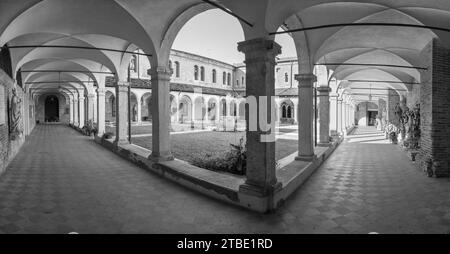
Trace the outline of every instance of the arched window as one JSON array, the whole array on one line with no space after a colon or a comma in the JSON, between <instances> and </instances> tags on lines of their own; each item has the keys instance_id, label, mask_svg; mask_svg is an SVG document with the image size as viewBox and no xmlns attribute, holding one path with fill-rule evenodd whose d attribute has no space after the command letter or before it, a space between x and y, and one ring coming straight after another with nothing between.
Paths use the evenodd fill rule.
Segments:
<instances>
[{"instance_id":1,"label":"arched window","mask_svg":"<svg viewBox=\"0 0 450 254\"><path fill-rule=\"evenodd\" d=\"M223 85L226 85L226 72L223 72Z\"/></svg>"},{"instance_id":2,"label":"arched window","mask_svg":"<svg viewBox=\"0 0 450 254\"><path fill-rule=\"evenodd\" d=\"M201 65L200 71L200 75L201 81L205 81L205 68L202 66Z\"/></svg>"},{"instance_id":3,"label":"arched window","mask_svg":"<svg viewBox=\"0 0 450 254\"><path fill-rule=\"evenodd\" d=\"M216 71L214 68L212 71L212 83L216 83L217 82L216 79Z\"/></svg>"},{"instance_id":4,"label":"arched window","mask_svg":"<svg viewBox=\"0 0 450 254\"><path fill-rule=\"evenodd\" d=\"M175 61L175 75L177 78L180 77L180 63L177 61Z\"/></svg>"},{"instance_id":5,"label":"arched window","mask_svg":"<svg viewBox=\"0 0 450 254\"><path fill-rule=\"evenodd\" d=\"M282 108L282 118L286 118L287 114L286 107L286 105L283 105Z\"/></svg>"},{"instance_id":6,"label":"arched window","mask_svg":"<svg viewBox=\"0 0 450 254\"><path fill-rule=\"evenodd\" d=\"M227 85L230 86L231 84L231 75L229 72L227 75Z\"/></svg>"},{"instance_id":7,"label":"arched window","mask_svg":"<svg viewBox=\"0 0 450 254\"><path fill-rule=\"evenodd\" d=\"M239 80L237 78L236 83L237 88L239 85Z\"/></svg>"},{"instance_id":8,"label":"arched window","mask_svg":"<svg viewBox=\"0 0 450 254\"><path fill-rule=\"evenodd\" d=\"M194 68L194 79L197 80L198 80L199 69L197 65L195 65Z\"/></svg>"},{"instance_id":9,"label":"arched window","mask_svg":"<svg viewBox=\"0 0 450 254\"><path fill-rule=\"evenodd\" d=\"M242 79L241 85L244 86L245 80L245 78L243 76Z\"/></svg>"},{"instance_id":10,"label":"arched window","mask_svg":"<svg viewBox=\"0 0 450 254\"><path fill-rule=\"evenodd\" d=\"M170 74L173 75L174 71L173 72L172 62L173 61L169 60L169 68L172 73Z\"/></svg>"},{"instance_id":11,"label":"arched window","mask_svg":"<svg viewBox=\"0 0 450 254\"><path fill-rule=\"evenodd\" d=\"M292 110L291 106L287 106L287 118L292 118Z\"/></svg>"},{"instance_id":12,"label":"arched window","mask_svg":"<svg viewBox=\"0 0 450 254\"><path fill-rule=\"evenodd\" d=\"M287 72L286 71L285 76L284 80L285 78L285 83L288 83L289 81L289 77Z\"/></svg>"}]
</instances>

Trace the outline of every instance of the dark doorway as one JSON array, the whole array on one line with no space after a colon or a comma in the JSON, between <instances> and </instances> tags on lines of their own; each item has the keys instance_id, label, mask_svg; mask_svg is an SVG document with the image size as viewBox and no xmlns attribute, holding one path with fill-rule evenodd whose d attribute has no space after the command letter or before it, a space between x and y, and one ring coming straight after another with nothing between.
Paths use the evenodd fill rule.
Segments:
<instances>
[{"instance_id":1,"label":"dark doorway","mask_svg":"<svg viewBox=\"0 0 450 254\"><path fill-rule=\"evenodd\" d=\"M59 102L57 97L53 95L51 95L47 97L45 101L45 122L58 122L59 120Z\"/></svg>"},{"instance_id":2,"label":"dark doorway","mask_svg":"<svg viewBox=\"0 0 450 254\"><path fill-rule=\"evenodd\" d=\"M376 118L378 113L378 111L367 111L368 126L375 126L376 122Z\"/></svg>"}]
</instances>

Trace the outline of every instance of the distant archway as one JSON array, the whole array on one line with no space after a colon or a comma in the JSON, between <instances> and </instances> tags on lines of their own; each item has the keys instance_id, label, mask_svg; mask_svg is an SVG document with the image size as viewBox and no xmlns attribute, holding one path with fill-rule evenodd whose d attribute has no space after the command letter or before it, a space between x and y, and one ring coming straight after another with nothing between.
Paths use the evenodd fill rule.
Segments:
<instances>
[{"instance_id":1,"label":"distant archway","mask_svg":"<svg viewBox=\"0 0 450 254\"><path fill-rule=\"evenodd\" d=\"M47 97L45 101L45 122L58 122L59 120L59 102L58 98L54 95L51 95Z\"/></svg>"}]
</instances>

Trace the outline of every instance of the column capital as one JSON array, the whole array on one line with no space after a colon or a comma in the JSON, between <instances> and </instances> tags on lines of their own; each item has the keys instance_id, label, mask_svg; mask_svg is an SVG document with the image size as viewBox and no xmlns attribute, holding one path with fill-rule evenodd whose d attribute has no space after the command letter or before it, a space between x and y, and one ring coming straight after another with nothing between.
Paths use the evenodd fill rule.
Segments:
<instances>
[{"instance_id":1,"label":"column capital","mask_svg":"<svg viewBox=\"0 0 450 254\"><path fill-rule=\"evenodd\" d=\"M122 81L118 81L116 82L116 86L117 90L115 91L122 92L127 92L130 85L130 83L128 82Z\"/></svg>"},{"instance_id":2,"label":"column capital","mask_svg":"<svg viewBox=\"0 0 450 254\"><path fill-rule=\"evenodd\" d=\"M253 61L265 61L269 60L275 62L275 56L281 54L281 46L272 40L267 39L263 38L250 39L252 40L243 41L238 43L238 51L242 52L246 55L245 58L246 63Z\"/></svg>"},{"instance_id":3,"label":"column capital","mask_svg":"<svg viewBox=\"0 0 450 254\"><path fill-rule=\"evenodd\" d=\"M130 86L130 82L124 81L116 81L116 83L115 81L116 85L120 87L121 86L125 86L126 87Z\"/></svg>"},{"instance_id":4,"label":"column capital","mask_svg":"<svg viewBox=\"0 0 450 254\"><path fill-rule=\"evenodd\" d=\"M314 74L310 73L305 73L307 74L296 74L294 77L299 83L298 87L301 88L310 88L314 85L313 84L317 79L317 78Z\"/></svg>"},{"instance_id":5,"label":"column capital","mask_svg":"<svg viewBox=\"0 0 450 254\"><path fill-rule=\"evenodd\" d=\"M318 93L318 96L329 96L331 91L331 88L327 86L320 86L316 88Z\"/></svg>"},{"instance_id":6,"label":"column capital","mask_svg":"<svg viewBox=\"0 0 450 254\"><path fill-rule=\"evenodd\" d=\"M154 79L169 81L172 75L173 71L169 67L163 66L156 66L158 67L148 69L147 72L147 74L151 76L151 79L156 80Z\"/></svg>"},{"instance_id":7,"label":"column capital","mask_svg":"<svg viewBox=\"0 0 450 254\"><path fill-rule=\"evenodd\" d=\"M97 96L94 94L88 94L88 97L89 99L93 99Z\"/></svg>"},{"instance_id":8,"label":"column capital","mask_svg":"<svg viewBox=\"0 0 450 254\"><path fill-rule=\"evenodd\" d=\"M97 88L96 91L98 96L105 95L106 91L106 89L102 88Z\"/></svg>"}]
</instances>

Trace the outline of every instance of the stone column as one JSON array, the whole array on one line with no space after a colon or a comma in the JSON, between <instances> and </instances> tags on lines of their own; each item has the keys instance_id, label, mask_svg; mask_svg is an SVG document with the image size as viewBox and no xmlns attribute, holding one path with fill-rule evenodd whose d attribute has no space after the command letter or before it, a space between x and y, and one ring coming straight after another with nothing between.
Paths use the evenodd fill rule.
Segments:
<instances>
[{"instance_id":1,"label":"stone column","mask_svg":"<svg viewBox=\"0 0 450 254\"><path fill-rule=\"evenodd\" d=\"M348 105L346 101L343 101L342 105L343 107L342 116L343 114L343 120L342 125L343 123L342 127L345 134L346 134L347 125L348 111Z\"/></svg>"},{"instance_id":2,"label":"stone column","mask_svg":"<svg viewBox=\"0 0 450 254\"><path fill-rule=\"evenodd\" d=\"M295 160L311 161L315 159L313 137L313 121L314 117L313 106L313 85L316 80L316 76L312 74L295 74L295 79L299 82L298 89L299 108L297 109L299 122L298 127L298 133L299 137L298 144L298 155Z\"/></svg>"},{"instance_id":3,"label":"stone column","mask_svg":"<svg viewBox=\"0 0 450 254\"><path fill-rule=\"evenodd\" d=\"M319 140L318 145L321 146L329 146L330 144L330 139L329 141L330 135L330 105L329 94L331 90L332 89L327 86L321 86L317 88L317 93L319 101L318 105L319 107L319 123L320 128L319 133Z\"/></svg>"},{"instance_id":4,"label":"stone column","mask_svg":"<svg viewBox=\"0 0 450 254\"><path fill-rule=\"evenodd\" d=\"M105 89L103 88L98 88L97 91L97 120L98 136L101 137L105 132Z\"/></svg>"},{"instance_id":5,"label":"stone column","mask_svg":"<svg viewBox=\"0 0 450 254\"><path fill-rule=\"evenodd\" d=\"M96 123L98 122L97 109L97 95L95 92L93 100L93 122Z\"/></svg>"},{"instance_id":6,"label":"stone column","mask_svg":"<svg viewBox=\"0 0 450 254\"><path fill-rule=\"evenodd\" d=\"M343 100L340 98L338 98L337 101L337 132L341 134L343 134L342 124L343 120L342 107L343 109L342 103L343 105Z\"/></svg>"},{"instance_id":7,"label":"stone column","mask_svg":"<svg viewBox=\"0 0 450 254\"><path fill-rule=\"evenodd\" d=\"M332 94L328 97L330 97L330 134L331 136L335 136L337 133L337 110L337 94Z\"/></svg>"},{"instance_id":8,"label":"stone column","mask_svg":"<svg viewBox=\"0 0 450 254\"><path fill-rule=\"evenodd\" d=\"M95 94L89 94L88 97L88 105L87 110L88 114L87 117L87 121L92 120L92 122L94 122L94 118L95 104Z\"/></svg>"},{"instance_id":9,"label":"stone column","mask_svg":"<svg viewBox=\"0 0 450 254\"><path fill-rule=\"evenodd\" d=\"M80 95L78 100L79 108L79 113L78 111L79 116L78 127L80 127L81 128L85 126L85 99L83 94L81 97Z\"/></svg>"},{"instance_id":10,"label":"stone column","mask_svg":"<svg viewBox=\"0 0 450 254\"><path fill-rule=\"evenodd\" d=\"M74 102L72 98L70 98L69 101L69 123L72 124L74 123Z\"/></svg>"},{"instance_id":11,"label":"stone column","mask_svg":"<svg viewBox=\"0 0 450 254\"><path fill-rule=\"evenodd\" d=\"M137 125L141 125L142 123L142 116L141 107L142 109L141 100L142 96L140 96L136 98L137 100Z\"/></svg>"},{"instance_id":12,"label":"stone column","mask_svg":"<svg viewBox=\"0 0 450 254\"><path fill-rule=\"evenodd\" d=\"M249 106L245 113L246 119L246 134L247 160L246 183L240 186L240 193L246 195L262 197L273 195L274 191L281 186L277 181L276 174L275 143L275 121L274 117L275 99L275 56L281 53L281 47L276 43L270 40L263 38L258 38L238 43L238 51L245 53L246 73L246 89L247 103L251 100L256 104L257 108ZM266 204L266 207L261 209L271 209L271 204ZM258 123L253 123L256 119ZM273 134L273 139L269 138Z\"/></svg>"},{"instance_id":13,"label":"stone column","mask_svg":"<svg viewBox=\"0 0 450 254\"><path fill-rule=\"evenodd\" d=\"M162 161L173 160L170 147L170 84L171 70L167 67L159 66L148 70L151 76L152 84L152 136L152 153L149 159L156 161Z\"/></svg>"},{"instance_id":14,"label":"stone column","mask_svg":"<svg viewBox=\"0 0 450 254\"><path fill-rule=\"evenodd\" d=\"M79 126L79 115L78 110L79 112L79 107L78 103L79 105L78 99L74 99L73 102L73 125L77 127Z\"/></svg>"},{"instance_id":15,"label":"stone column","mask_svg":"<svg viewBox=\"0 0 450 254\"><path fill-rule=\"evenodd\" d=\"M116 136L114 144L117 146L122 145L129 144L128 133L128 91L129 83L122 81L117 81L115 85L116 95Z\"/></svg>"}]
</instances>

